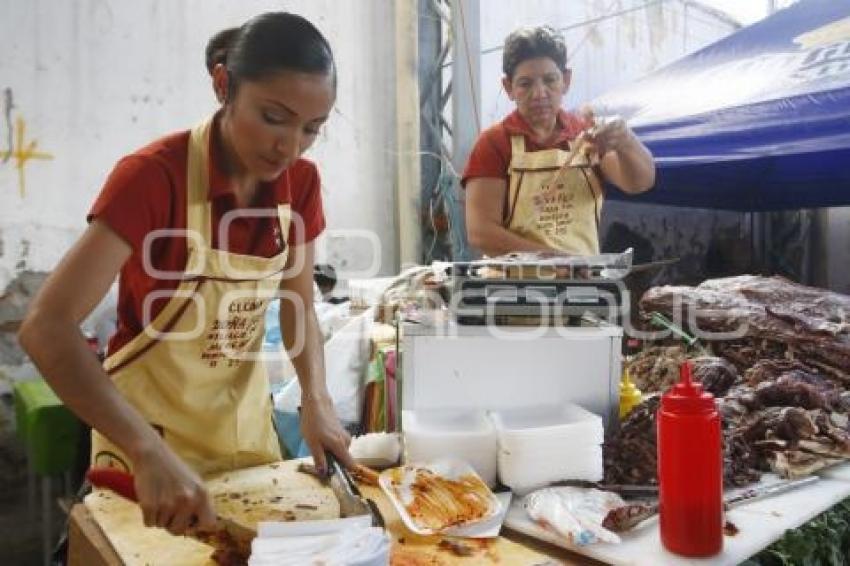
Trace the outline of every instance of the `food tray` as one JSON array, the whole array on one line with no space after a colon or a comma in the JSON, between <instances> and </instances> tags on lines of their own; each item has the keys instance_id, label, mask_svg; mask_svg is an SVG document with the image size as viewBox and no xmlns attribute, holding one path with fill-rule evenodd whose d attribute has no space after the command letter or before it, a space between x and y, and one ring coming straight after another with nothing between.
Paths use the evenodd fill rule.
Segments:
<instances>
[{"instance_id":1,"label":"food tray","mask_svg":"<svg viewBox=\"0 0 850 566\"><path fill-rule=\"evenodd\" d=\"M441 534L452 534L454 530L462 529L470 525L489 520L501 512L501 503L471 466L464 462L445 459L423 464L410 464L383 471L379 478L379 485L393 504L406 527L416 534L424 535ZM474 492L484 499L485 508L482 514L468 520L453 520L441 527L429 526L427 522L411 515L409 507L415 500L410 486L414 483L420 471L429 474L433 474L439 480L457 481L463 479L475 486ZM447 491L445 494L451 496Z\"/></svg>"}]
</instances>

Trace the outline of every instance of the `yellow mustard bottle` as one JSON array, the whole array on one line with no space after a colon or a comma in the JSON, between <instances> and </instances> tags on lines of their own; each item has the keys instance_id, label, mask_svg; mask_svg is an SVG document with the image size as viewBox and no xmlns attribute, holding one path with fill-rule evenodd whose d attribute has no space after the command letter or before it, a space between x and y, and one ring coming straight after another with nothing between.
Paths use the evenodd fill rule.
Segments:
<instances>
[{"instance_id":1,"label":"yellow mustard bottle","mask_svg":"<svg viewBox=\"0 0 850 566\"><path fill-rule=\"evenodd\" d=\"M641 402L642 398L641 392L634 384L631 380L628 369L624 369L622 378L619 387L620 400L619 407L619 417L622 421L633 408Z\"/></svg>"}]
</instances>

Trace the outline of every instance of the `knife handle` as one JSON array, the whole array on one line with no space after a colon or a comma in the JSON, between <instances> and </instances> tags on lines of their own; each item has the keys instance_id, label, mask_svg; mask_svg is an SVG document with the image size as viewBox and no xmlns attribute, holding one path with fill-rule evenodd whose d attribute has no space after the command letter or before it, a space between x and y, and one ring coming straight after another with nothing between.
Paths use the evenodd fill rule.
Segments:
<instances>
[{"instance_id":1,"label":"knife handle","mask_svg":"<svg viewBox=\"0 0 850 566\"><path fill-rule=\"evenodd\" d=\"M90 468L86 473L86 477L91 484L96 487L109 489L125 498L134 502L138 502L133 475L113 468Z\"/></svg>"}]
</instances>

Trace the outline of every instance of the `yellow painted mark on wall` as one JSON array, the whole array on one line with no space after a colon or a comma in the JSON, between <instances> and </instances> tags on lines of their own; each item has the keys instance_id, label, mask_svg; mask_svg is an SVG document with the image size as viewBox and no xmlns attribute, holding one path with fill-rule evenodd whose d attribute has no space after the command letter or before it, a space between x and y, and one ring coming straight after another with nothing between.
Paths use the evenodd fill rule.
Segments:
<instances>
[{"instance_id":1,"label":"yellow painted mark on wall","mask_svg":"<svg viewBox=\"0 0 850 566\"><path fill-rule=\"evenodd\" d=\"M37 151L37 139L25 143L25 135L26 125L24 119L18 115L15 124L15 140L13 147L4 151L0 149L0 157L4 163L10 157L15 159L15 167L18 172L19 190L22 199L25 195L25 167L28 161L35 159L44 160L53 159L53 155L49 153Z\"/></svg>"}]
</instances>

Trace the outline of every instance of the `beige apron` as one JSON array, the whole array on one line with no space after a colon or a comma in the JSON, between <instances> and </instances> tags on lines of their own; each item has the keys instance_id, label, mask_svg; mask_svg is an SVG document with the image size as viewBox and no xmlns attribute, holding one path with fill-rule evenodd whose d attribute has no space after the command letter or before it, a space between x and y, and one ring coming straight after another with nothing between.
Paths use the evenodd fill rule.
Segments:
<instances>
[{"instance_id":1,"label":"beige apron","mask_svg":"<svg viewBox=\"0 0 850 566\"><path fill-rule=\"evenodd\" d=\"M602 187L597 176L587 158L580 154L569 164L565 163L570 153L556 148L526 153L524 136L511 136L512 155L509 167L509 188L505 207L504 224L507 229L525 238L564 252L582 255L599 254L598 227L603 199Z\"/></svg>"},{"instance_id":2,"label":"beige apron","mask_svg":"<svg viewBox=\"0 0 850 566\"><path fill-rule=\"evenodd\" d=\"M104 366L118 389L151 424L178 455L199 473L204 474L267 463L281 458L277 436L273 427L269 385L261 357L265 310L270 300L278 295L288 249L274 257L265 258L229 253L211 248L211 209L208 194L208 150L211 124L209 120L192 129L189 142L187 175L188 207L187 220L189 253L185 274L163 310L145 327L144 331L105 360ZM92 431L92 465L133 469L132 461L103 436ZM277 211L282 239L289 233L290 205L279 205Z\"/></svg>"}]
</instances>

